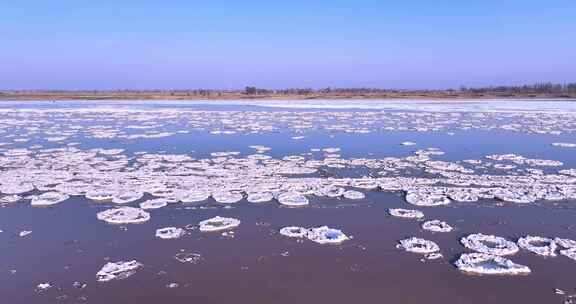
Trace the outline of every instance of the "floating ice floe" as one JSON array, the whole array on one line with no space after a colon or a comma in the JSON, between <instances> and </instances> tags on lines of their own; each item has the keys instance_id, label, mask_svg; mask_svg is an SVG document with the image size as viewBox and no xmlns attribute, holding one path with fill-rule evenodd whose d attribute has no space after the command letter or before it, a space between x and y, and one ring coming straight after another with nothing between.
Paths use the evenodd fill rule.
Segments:
<instances>
[{"instance_id":1,"label":"floating ice floe","mask_svg":"<svg viewBox=\"0 0 576 304\"><path fill-rule=\"evenodd\" d=\"M18 202L22 200L22 197L19 195L8 195L4 196L1 196L0 199L0 205L3 204L9 204Z\"/></svg>"},{"instance_id":2,"label":"floating ice floe","mask_svg":"<svg viewBox=\"0 0 576 304\"><path fill-rule=\"evenodd\" d=\"M158 238L163 239L176 239L182 237L185 233L184 229L175 227L164 227L166 228L161 228L156 230L155 236Z\"/></svg>"},{"instance_id":3,"label":"floating ice floe","mask_svg":"<svg viewBox=\"0 0 576 304\"><path fill-rule=\"evenodd\" d=\"M142 209L130 207L121 207L110 209L97 213L97 218L100 220L105 221L112 224L119 224L142 223L148 221L150 218L150 214Z\"/></svg>"},{"instance_id":4,"label":"floating ice floe","mask_svg":"<svg viewBox=\"0 0 576 304\"><path fill-rule=\"evenodd\" d=\"M427 221L422 224L422 228L433 232L451 232L453 229L453 227L446 223L446 222L438 220L430 220L432 221Z\"/></svg>"},{"instance_id":5,"label":"floating ice floe","mask_svg":"<svg viewBox=\"0 0 576 304\"><path fill-rule=\"evenodd\" d=\"M305 206L309 204L309 202L307 198L302 194L298 192L285 192L278 195L277 199L279 203L286 206L295 207Z\"/></svg>"},{"instance_id":6,"label":"floating ice floe","mask_svg":"<svg viewBox=\"0 0 576 304\"><path fill-rule=\"evenodd\" d=\"M212 218L199 222L199 230L203 232L212 232L226 230L235 228L239 226L241 222L240 220L233 218L229 218L217 216Z\"/></svg>"},{"instance_id":7,"label":"floating ice floe","mask_svg":"<svg viewBox=\"0 0 576 304\"><path fill-rule=\"evenodd\" d=\"M556 256L556 252L557 245L555 240L548 238L537 236L533 236L527 235L529 236L523 237L518 239L518 244L520 248L527 250L541 256L554 257Z\"/></svg>"},{"instance_id":8,"label":"floating ice floe","mask_svg":"<svg viewBox=\"0 0 576 304\"><path fill-rule=\"evenodd\" d=\"M242 194L238 193L239 192L227 191L216 191L212 193L212 195L213 199L219 203L228 204L236 203L242 200L243 198Z\"/></svg>"},{"instance_id":9,"label":"floating ice floe","mask_svg":"<svg viewBox=\"0 0 576 304\"><path fill-rule=\"evenodd\" d=\"M399 241L398 248L406 250L406 251L421 254L430 254L439 252L440 250L439 246L435 242L415 237L410 237L412 238L404 239Z\"/></svg>"},{"instance_id":10,"label":"floating ice floe","mask_svg":"<svg viewBox=\"0 0 576 304\"><path fill-rule=\"evenodd\" d=\"M197 253L189 252L185 250L181 249L174 257L178 262L184 263L197 264L205 260L203 256L201 254Z\"/></svg>"},{"instance_id":11,"label":"floating ice floe","mask_svg":"<svg viewBox=\"0 0 576 304\"><path fill-rule=\"evenodd\" d=\"M28 230L24 230L20 232L19 231L19 236L22 237L24 237L32 233L33 232Z\"/></svg>"},{"instance_id":12,"label":"floating ice floe","mask_svg":"<svg viewBox=\"0 0 576 304\"><path fill-rule=\"evenodd\" d=\"M145 210L148 209L158 209L167 206L170 201L169 199L163 198L156 198L158 199L153 199L145 201L139 204L140 208Z\"/></svg>"},{"instance_id":13,"label":"floating ice floe","mask_svg":"<svg viewBox=\"0 0 576 304\"><path fill-rule=\"evenodd\" d=\"M51 192L46 192L32 198L31 203L32 206L49 206L57 204L66 200L70 197L69 196L65 194L58 192L53 191Z\"/></svg>"},{"instance_id":14,"label":"floating ice floe","mask_svg":"<svg viewBox=\"0 0 576 304\"><path fill-rule=\"evenodd\" d=\"M393 216L396 217L404 218L419 219L424 218L424 213L418 210L404 209L399 208L396 208L392 209L388 209L388 213Z\"/></svg>"},{"instance_id":15,"label":"floating ice floe","mask_svg":"<svg viewBox=\"0 0 576 304\"><path fill-rule=\"evenodd\" d=\"M569 239L556 237L554 240L557 244L558 245L564 248L576 248L576 240Z\"/></svg>"},{"instance_id":16,"label":"floating ice floe","mask_svg":"<svg viewBox=\"0 0 576 304\"><path fill-rule=\"evenodd\" d=\"M50 283L46 282L45 283L41 283L37 285L36 290L36 292L41 292L49 289L53 287L52 286Z\"/></svg>"},{"instance_id":17,"label":"floating ice floe","mask_svg":"<svg viewBox=\"0 0 576 304\"><path fill-rule=\"evenodd\" d=\"M179 200L184 203L192 203L199 202L207 200L210 196L210 195L209 191L197 189L198 190L190 190L185 192L179 196Z\"/></svg>"},{"instance_id":18,"label":"floating ice floe","mask_svg":"<svg viewBox=\"0 0 576 304\"><path fill-rule=\"evenodd\" d=\"M576 148L576 143L557 142L556 143L552 143L552 146L566 148Z\"/></svg>"},{"instance_id":19,"label":"floating ice floe","mask_svg":"<svg viewBox=\"0 0 576 304\"><path fill-rule=\"evenodd\" d=\"M422 189L412 190L408 191L405 198L407 202L413 205L420 206L435 206L446 205L450 203L450 199L449 199L443 194L436 191L429 191L425 188L420 188Z\"/></svg>"},{"instance_id":20,"label":"floating ice floe","mask_svg":"<svg viewBox=\"0 0 576 304\"><path fill-rule=\"evenodd\" d=\"M467 273L493 275L523 275L528 274L531 272L530 268L524 265L517 264L506 258L485 253L463 253L455 263L455 266L460 270Z\"/></svg>"},{"instance_id":21,"label":"floating ice floe","mask_svg":"<svg viewBox=\"0 0 576 304\"><path fill-rule=\"evenodd\" d=\"M118 204L124 204L136 201L142 198L144 194L141 192L127 190L129 191L120 191L113 196L112 201L113 203Z\"/></svg>"},{"instance_id":22,"label":"floating ice floe","mask_svg":"<svg viewBox=\"0 0 576 304\"><path fill-rule=\"evenodd\" d=\"M272 193L268 192L250 192L252 193L248 193L247 200L248 202L253 203L262 203L271 201L274 197Z\"/></svg>"},{"instance_id":23,"label":"floating ice floe","mask_svg":"<svg viewBox=\"0 0 576 304\"><path fill-rule=\"evenodd\" d=\"M365 194L359 191L352 190L348 190L343 193L343 197L347 199L357 200L359 199L363 199L365 198Z\"/></svg>"},{"instance_id":24,"label":"floating ice floe","mask_svg":"<svg viewBox=\"0 0 576 304\"><path fill-rule=\"evenodd\" d=\"M126 262L122 261L116 262L108 262L97 272L96 277L99 282L107 282L107 281L123 279L127 278L134 274L139 268L143 266L142 264L134 260Z\"/></svg>"},{"instance_id":25,"label":"floating ice floe","mask_svg":"<svg viewBox=\"0 0 576 304\"><path fill-rule=\"evenodd\" d=\"M309 230L303 227L293 226L287 226L289 227L284 227L280 229L279 233L284 236L292 238L303 238L307 237Z\"/></svg>"},{"instance_id":26,"label":"floating ice floe","mask_svg":"<svg viewBox=\"0 0 576 304\"><path fill-rule=\"evenodd\" d=\"M309 229L306 237L310 240L320 244L339 244L349 239L349 237L344 234L341 230L330 228L326 226L321 226L323 227L311 228Z\"/></svg>"},{"instance_id":27,"label":"floating ice floe","mask_svg":"<svg viewBox=\"0 0 576 304\"><path fill-rule=\"evenodd\" d=\"M401 145L406 146L413 146L417 144L415 142L405 141L406 142L402 142Z\"/></svg>"},{"instance_id":28,"label":"floating ice floe","mask_svg":"<svg viewBox=\"0 0 576 304\"><path fill-rule=\"evenodd\" d=\"M460 242L467 248L478 252L492 255L503 256L508 255L512 255L516 254L519 250L518 246L513 242L506 239L502 237L491 235L486 235L479 233L475 234L471 234L465 237L461 238Z\"/></svg>"}]
</instances>

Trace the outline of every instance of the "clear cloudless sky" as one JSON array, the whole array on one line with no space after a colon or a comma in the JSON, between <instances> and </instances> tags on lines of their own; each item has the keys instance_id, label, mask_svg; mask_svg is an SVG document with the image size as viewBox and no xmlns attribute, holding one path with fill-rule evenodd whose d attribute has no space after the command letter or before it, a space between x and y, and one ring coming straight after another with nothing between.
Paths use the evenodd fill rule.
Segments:
<instances>
[{"instance_id":1,"label":"clear cloudless sky","mask_svg":"<svg viewBox=\"0 0 576 304\"><path fill-rule=\"evenodd\" d=\"M26 0L0 0L0 89L158 89L198 88L235 89L250 85L266 88L313 87L441 88L543 82L576 82L576 0L482 0L478 1L418 0L388 1L348 0L233 1L155 0L96 0L92 1Z\"/></svg>"}]
</instances>

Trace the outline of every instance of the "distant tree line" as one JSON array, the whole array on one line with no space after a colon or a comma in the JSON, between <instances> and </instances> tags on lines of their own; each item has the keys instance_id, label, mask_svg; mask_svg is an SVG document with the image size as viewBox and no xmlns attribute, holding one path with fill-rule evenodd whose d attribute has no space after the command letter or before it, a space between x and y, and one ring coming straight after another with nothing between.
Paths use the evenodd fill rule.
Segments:
<instances>
[{"instance_id":1,"label":"distant tree line","mask_svg":"<svg viewBox=\"0 0 576 304\"><path fill-rule=\"evenodd\" d=\"M437 94L444 95L496 95L500 96L529 95L545 95L576 97L576 83L557 84L557 83L547 83L539 83L527 85L509 86L468 87L462 86L457 89L425 89L417 90L397 89L375 88L323 88L318 89L306 88L267 89L254 86L248 86L241 90L192 89L172 89L156 90L152 89L142 90L131 89L117 90L8 90L0 91L0 94L40 94L44 93L58 95L80 95L84 94L88 95L105 96L135 96L150 95L184 97L187 96L199 96L209 98L237 94L253 96L259 95L264 97L268 95L281 96L305 96L312 95L337 96L339 95L348 96L352 95L359 96L363 95L372 96L391 94L408 95L412 94L431 95Z\"/></svg>"}]
</instances>

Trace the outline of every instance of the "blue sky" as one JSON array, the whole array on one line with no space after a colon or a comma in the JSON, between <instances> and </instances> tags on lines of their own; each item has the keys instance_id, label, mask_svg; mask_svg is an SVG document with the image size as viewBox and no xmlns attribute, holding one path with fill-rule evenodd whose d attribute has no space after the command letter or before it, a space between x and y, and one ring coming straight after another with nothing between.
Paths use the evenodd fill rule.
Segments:
<instances>
[{"instance_id":1,"label":"blue sky","mask_svg":"<svg viewBox=\"0 0 576 304\"><path fill-rule=\"evenodd\" d=\"M267 88L314 87L445 88L449 87L531 83L544 81L561 82L576 82L576 1L568 0L398 1L342 1L336 0L248 1L106 0L92 1L0 0L0 89L94 89L201 88L230 89L253 85Z\"/></svg>"}]
</instances>

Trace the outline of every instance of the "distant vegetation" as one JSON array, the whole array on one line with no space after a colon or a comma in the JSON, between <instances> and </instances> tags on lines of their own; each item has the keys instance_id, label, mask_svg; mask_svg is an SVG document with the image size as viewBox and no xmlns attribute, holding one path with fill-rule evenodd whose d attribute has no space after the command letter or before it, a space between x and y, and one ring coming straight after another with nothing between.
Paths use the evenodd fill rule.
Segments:
<instances>
[{"instance_id":1,"label":"distant vegetation","mask_svg":"<svg viewBox=\"0 0 576 304\"><path fill-rule=\"evenodd\" d=\"M144 99L244 99L256 98L261 99L267 98L272 99L305 99L324 98L328 99L351 98L369 98L373 99L384 98L567 98L576 99L576 83L559 84L549 83L538 83L530 85L510 86L496 86L469 88L463 86L457 89L447 89L415 90L375 88L324 88L320 89L304 88L268 89L249 86L239 90L188 89L170 90L10 90L0 91L0 99L32 100L47 99Z\"/></svg>"}]
</instances>

